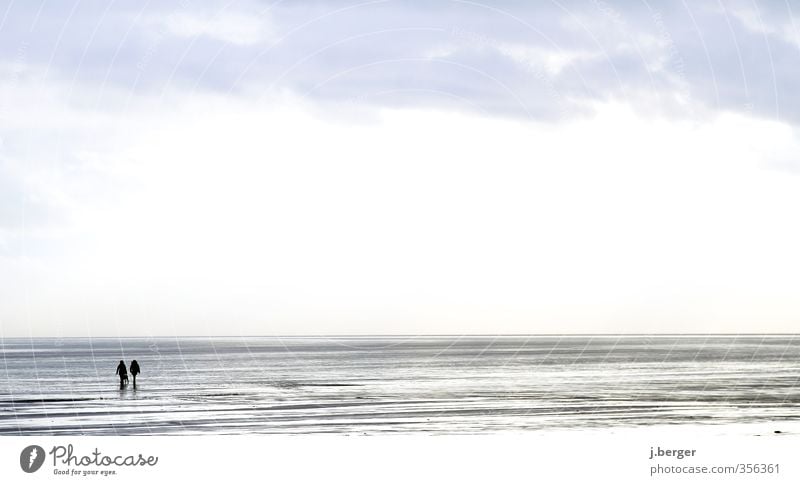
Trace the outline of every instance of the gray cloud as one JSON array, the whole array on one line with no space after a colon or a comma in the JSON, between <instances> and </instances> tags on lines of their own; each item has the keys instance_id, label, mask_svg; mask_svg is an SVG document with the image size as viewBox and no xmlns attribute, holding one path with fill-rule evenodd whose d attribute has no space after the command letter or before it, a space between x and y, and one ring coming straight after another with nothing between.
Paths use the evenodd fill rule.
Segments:
<instances>
[{"instance_id":1,"label":"gray cloud","mask_svg":"<svg viewBox=\"0 0 800 485\"><path fill-rule=\"evenodd\" d=\"M378 105L442 105L538 119L550 119L583 113L594 101L627 100L675 115L692 116L708 110L735 110L795 122L800 121L800 100L794 87L800 79L798 42L793 42L794 12L784 2L692 2L667 9L647 2L576 1L540 4L508 0L483 4L462 1L410 2L389 1L354 3L341 1L243 2L188 2L144 7L133 5L107 7L103 2L59 2L42 8L28 2L13 3L0 33L0 57L43 72L43 76L95 86L95 99L79 101L102 107L113 106L120 90L135 95L167 95L172 90L197 89L252 97L284 89L320 101L354 101Z\"/></svg>"}]
</instances>

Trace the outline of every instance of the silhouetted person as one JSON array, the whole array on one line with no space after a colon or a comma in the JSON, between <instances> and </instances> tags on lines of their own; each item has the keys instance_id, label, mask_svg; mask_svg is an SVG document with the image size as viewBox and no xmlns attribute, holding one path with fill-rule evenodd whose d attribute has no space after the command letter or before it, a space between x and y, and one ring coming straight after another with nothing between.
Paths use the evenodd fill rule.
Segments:
<instances>
[{"instance_id":1,"label":"silhouetted person","mask_svg":"<svg viewBox=\"0 0 800 485\"><path fill-rule=\"evenodd\" d=\"M116 373L120 378L120 389L123 389L125 385L128 381L127 370L123 360L120 361L116 369Z\"/></svg>"},{"instance_id":2,"label":"silhouetted person","mask_svg":"<svg viewBox=\"0 0 800 485\"><path fill-rule=\"evenodd\" d=\"M132 360L131 364L130 365L130 370L133 377L133 388L136 389L136 377L140 372L140 368L138 363L136 360Z\"/></svg>"}]
</instances>

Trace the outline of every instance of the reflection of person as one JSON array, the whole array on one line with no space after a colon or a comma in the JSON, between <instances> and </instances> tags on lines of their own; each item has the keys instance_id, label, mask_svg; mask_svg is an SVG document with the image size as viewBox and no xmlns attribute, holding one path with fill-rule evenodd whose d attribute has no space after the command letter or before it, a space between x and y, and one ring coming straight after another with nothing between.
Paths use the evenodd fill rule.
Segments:
<instances>
[{"instance_id":1,"label":"reflection of person","mask_svg":"<svg viewBox=\"0 0 800 485\"><path fill-rule=\"evenodd\" d=\"M133 377L133 388L136 389L136 377L140 372L140 368L138 363L136 360L132 360L131 364L130 365L130 370Z\"/></svg>"},{"instance_id":2,"label":"reflection of person","mask_svg":"<svg viewBox=\"0 0 800 485\"><path fill-rule=\"evenodd\" d=\"M124 388L128 381L127 370L123 360L120 360L116 370L116 374L120 376L120 389Z\"/></svg>"}]
</instances>

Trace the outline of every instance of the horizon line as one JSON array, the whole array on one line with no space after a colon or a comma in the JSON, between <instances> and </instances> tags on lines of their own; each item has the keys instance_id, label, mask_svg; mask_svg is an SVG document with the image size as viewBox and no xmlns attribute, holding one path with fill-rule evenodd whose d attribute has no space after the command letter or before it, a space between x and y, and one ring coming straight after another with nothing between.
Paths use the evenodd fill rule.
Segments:
<instances>
[{"instance_id":1,"label":"horizon line","mask_svg":"<svg viewBox=\"0 0 800 485\"><path fill-rule=\"evenodd\" d=\"M121 335L113 336L109 335L87 336L4 336L0 335L0 340L7 339L134 339L205 338L419 338L442 337L460 338L483 337L610 337L692 337L715 336L800 336L800 332L796 333L754 332L723 332L719 333L535 333L483 334L479 333L459 334L288 334L212 335Z\"/></svg>"}]
</instances>

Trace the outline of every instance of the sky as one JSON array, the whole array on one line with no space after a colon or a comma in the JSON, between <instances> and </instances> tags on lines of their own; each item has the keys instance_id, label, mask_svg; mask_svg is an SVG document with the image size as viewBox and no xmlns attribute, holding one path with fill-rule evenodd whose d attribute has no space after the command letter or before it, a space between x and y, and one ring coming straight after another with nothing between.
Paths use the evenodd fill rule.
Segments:
<instances>
[{"instance_id":1,"label":"sky","mask_svg":"<svg viewBox=\"0 0 800 485\"><path fill-rule=\"evenodd\" d=\"M579 1L349 0L121 2L0 0L0 337L366 334L713 333L796 332L800 321L800 46L800 7L789 1Z\"/></svg>"}]
</instances>

